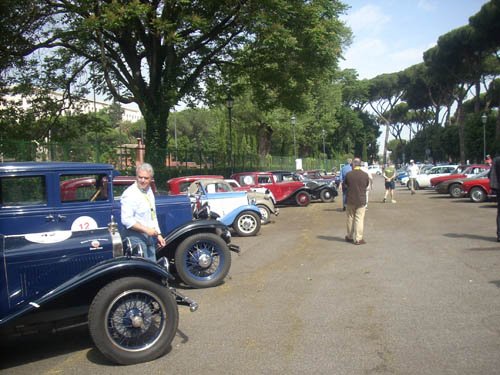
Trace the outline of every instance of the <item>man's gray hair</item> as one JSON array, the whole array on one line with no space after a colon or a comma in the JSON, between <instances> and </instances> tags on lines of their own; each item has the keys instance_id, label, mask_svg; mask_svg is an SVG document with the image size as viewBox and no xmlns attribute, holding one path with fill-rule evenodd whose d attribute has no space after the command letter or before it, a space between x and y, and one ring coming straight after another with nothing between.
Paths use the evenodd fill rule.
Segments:
<instances>
[{"instance_id":1,"label":"man's gray hair","mask_svg":"<svg viewBox=\"0 0 500 375\"><path fill-rule=\"evenodd\" d=\"M359 158L354 158L353 161L353 166L361 166L361 159Z\"/></svg>"},{"instance_id":2,"label":"man's gray hair","mask_svg":"<svg viewBox=\"0 0 500 375\"><path fill-rule=\"evenodd\" d=\"M154 175L154 171L152 166L148 163L144 163L136 167L136 173L137 175L139 171L143 171L148 172L151 176L152 178Z\"/></svg>"}]
</instances>

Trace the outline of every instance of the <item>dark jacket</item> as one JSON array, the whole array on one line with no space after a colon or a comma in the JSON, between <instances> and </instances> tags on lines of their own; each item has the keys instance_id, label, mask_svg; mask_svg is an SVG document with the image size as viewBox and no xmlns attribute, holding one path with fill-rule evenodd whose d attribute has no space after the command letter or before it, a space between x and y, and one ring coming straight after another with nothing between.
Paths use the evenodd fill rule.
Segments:
<instances>
[{"instance_id":1,"label":"dark jacket","mask_svg":"<svg viewBox=\"0 0 500 375\"><path fill-rule=\"evenodd\" d=\"M500 190L500 180L499 182L500 174L500 156L496 156L493 161L489 174L490 182L490 187L494 190Z\"/></svg>"},{"instance_id":2,"label":"dark jacket","mask_svg":"<svg viewBox=\"0 0 500 375\"><path fill-rule=\"evenodd\" d=\"M347 206L353 206L358 208L366 205L366 192L370 182L370 179L367 173L363 171L358 167L356 167L351 171L346 174L345 183L348 189L347 200Z\"/></svg>"}]
</instances>

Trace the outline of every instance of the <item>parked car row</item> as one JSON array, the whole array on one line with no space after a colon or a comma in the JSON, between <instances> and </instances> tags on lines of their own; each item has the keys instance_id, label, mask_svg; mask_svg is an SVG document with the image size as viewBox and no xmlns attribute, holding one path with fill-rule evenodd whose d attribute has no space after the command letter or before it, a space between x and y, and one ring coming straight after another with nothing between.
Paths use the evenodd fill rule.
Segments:
<instances>
[{"instance_id":1,"label":"parked car row","mask_svg":"<svg viewBox=\"0 0 500 375\"><path fill-rule=\"evenodd\" d=\"M243 236L256 235L260 228L255 210L259 211L261 224L266 224L270 221L271 215L279 215L278 205L293 204L306 207L312 200L319 200L323 202L332 202L338 194L334 178L317 180L309 179L300 174L286 171L271 171L269 172L244 172L233 174L229 180L220 175L204 175L188 176L173 178L167 181L167 190L170 195L185 194L189 195L192 202L199 199L202 204L206 202L225 224L233 228L238 235Z\"/></svg>"},{"instance_id":2,"label":"parked car row","mask_svg":"<svg viewBox=\"0 0 500 375\"><path fill-rule=\"evenodd\" d=\"M453 172L436 176L430 179L430 186L437 194L446 194L453 198L468 198L473 202L480 203L496 196L494 191L491 190L489 182L489 174L490 166L486 164L474 164L470 165L465 165L457 166Z\"/></svg>"}]
</instances>

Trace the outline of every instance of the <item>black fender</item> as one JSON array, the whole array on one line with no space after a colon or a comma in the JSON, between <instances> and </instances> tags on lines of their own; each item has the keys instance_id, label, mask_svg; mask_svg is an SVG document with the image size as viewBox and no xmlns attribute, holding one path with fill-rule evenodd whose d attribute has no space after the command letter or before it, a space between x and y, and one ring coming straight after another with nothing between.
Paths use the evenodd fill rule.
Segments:
<instances>
[{"instance_id":1,"label":"black fender","mask_svg":"<svg viewBox=\"0 0 500 375\"><path fill-rule=\"evenodd\" d=\"M316 189L319 193L320 192L324 190L329 190L334 197L338 196L338 192L336 188L335 187L324 184L325 185L321 185Z\"/></svg>"},{"instance_id":2,"label":"black fender","mask_svg":"<svg viewBox=\"0 0 500 375\"><path fill-rule=\"evenodd\" d=\"M171 259L177 247L185 238L194 234L203 233L212 233L218 235L229 245L231 241L231 236L229 228L224 224L218 220L212 219L198 219L184 224L176 228L165 237L166 245L165 247L157 251L157 257L164 256L165 254L169 254L167 257Z\"/></svg>"},{"instance_id":3,"label":"black fender","mask_svg":"<svg viewBox=\"0 0 500 375\"><path fill-rule=\"evenodd\" d=\"M106 260L95 265L76 275L38 298L31 301L20 309L12 314L8 315L0 321L1 326L17 318L37 310L43 306L81 288L90 287L95 288L95 294L106 284L113 280L129 275L141 276L150 278L168 287L167 280L174 277L164 268L155 263L140 257L119 257Z\"/></svg>"}]
</instances>

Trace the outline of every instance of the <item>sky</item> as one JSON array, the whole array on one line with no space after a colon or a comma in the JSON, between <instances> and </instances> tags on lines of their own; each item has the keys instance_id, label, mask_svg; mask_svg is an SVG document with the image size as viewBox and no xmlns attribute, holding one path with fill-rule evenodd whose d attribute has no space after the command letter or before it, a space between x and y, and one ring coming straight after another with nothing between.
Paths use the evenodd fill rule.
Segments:
<instances>
[{"instance_id":1,"label":"sky","mask_svg":"<svg viewBox=\"0 0 500 375\"><path fill-rule=\"evenodd\" d=\"M353 35L353 40L351 44L344 52L344 59L340 63L340 68L345 69L349 68L357 70L359 79L370 79L380 74L397 72L416 64L423 62L423 53L436 44L439 37L454 29L468 24L469 17L477 13L488 0L341 0L350 7L342 19L351 28ZM383 145L385 137L385 128L381 128L382 132L377 141L379 148L379 154L383 153ZM409 134L403 130L402 138L408 138ZM389 140L395 138L390 134Z\"/></svg>"},{"instance_id":2,"label":"sky","mask_svg":"<svg viewBox=\"0 0 500 375\"><path fill-rule=\"evenodd\" d=\"M478 12L488 0L343 0L342 2L350 7L343 19L353 32L353 42L344 52L345 60L341 61L339 66L343 69L350 68L357 70L359 79L370 79L380 74L397 72L423 61L423 52L435 45L439 37L454 29L468 24L468 18Z\"/></svg>"}]
</instances>

